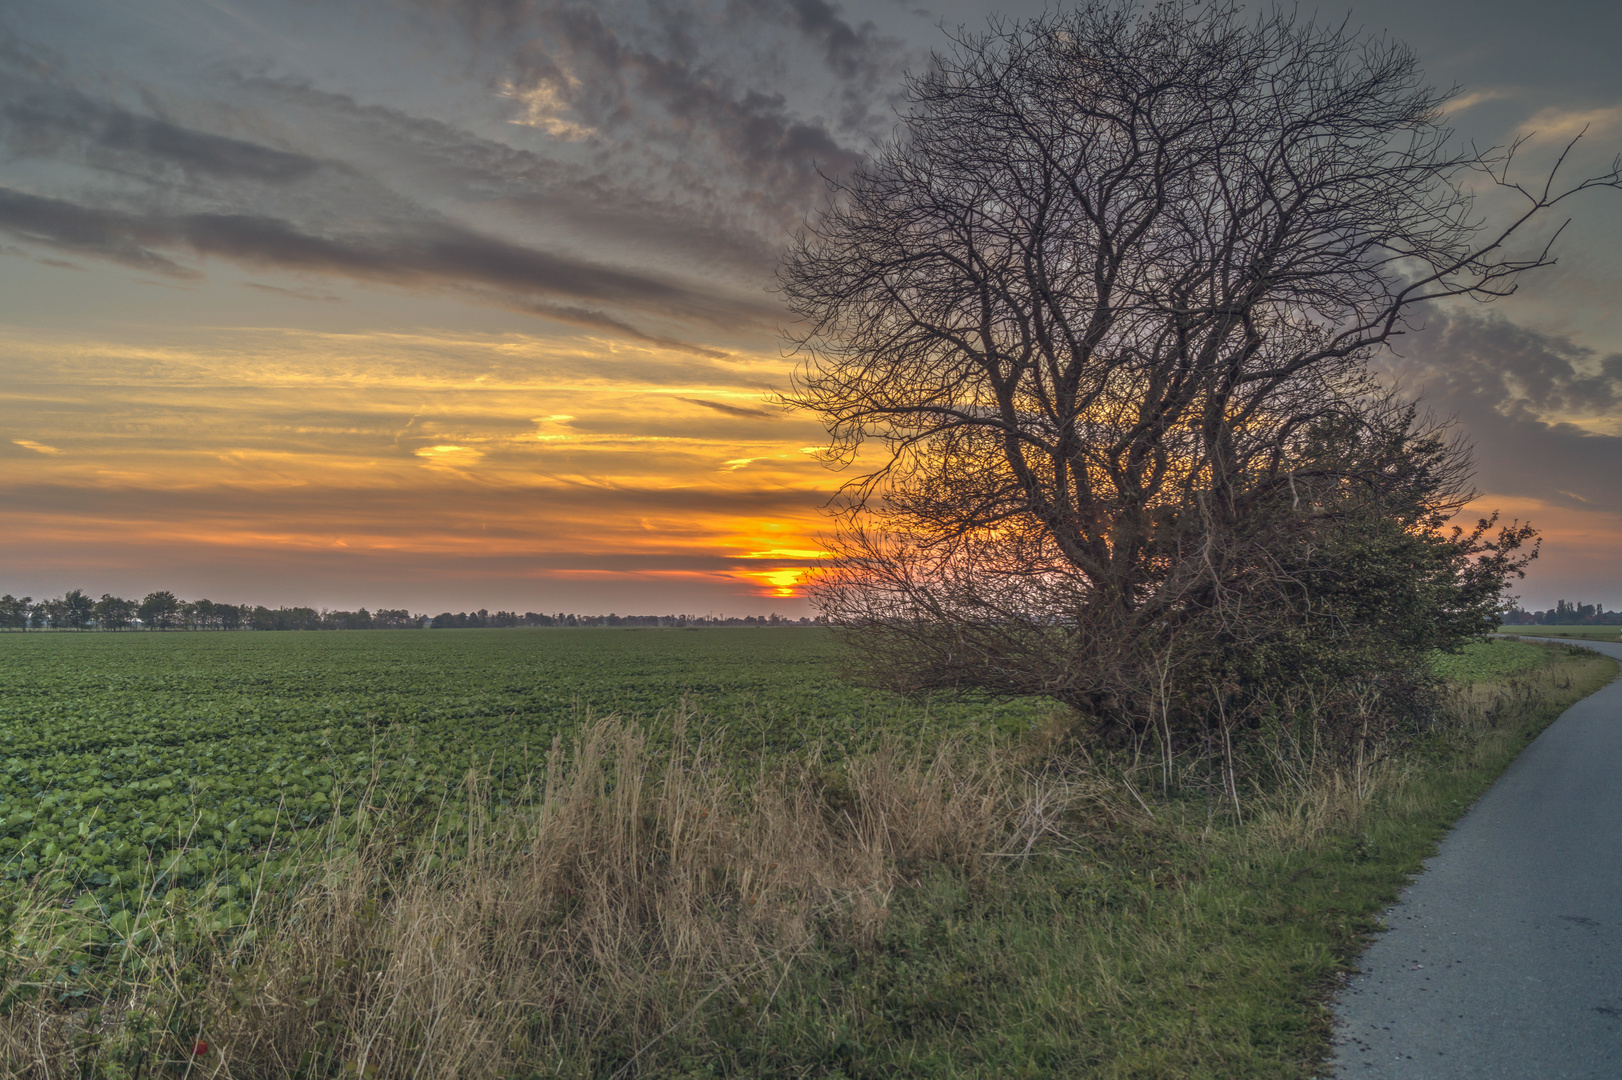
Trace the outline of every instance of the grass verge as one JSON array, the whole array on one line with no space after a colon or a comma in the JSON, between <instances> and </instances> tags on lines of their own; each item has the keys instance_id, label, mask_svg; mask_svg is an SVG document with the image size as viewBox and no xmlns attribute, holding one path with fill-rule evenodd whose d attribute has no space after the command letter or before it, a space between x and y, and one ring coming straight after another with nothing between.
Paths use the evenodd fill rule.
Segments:
<instances>
[{"instance_id":1,"label":"grass verge","mask_svg":"<svg viewBox=\"0 0 1622 1080\"><path fill-rule=\"evenodd\" d=\"M1622 627L1614 625L1571 625L1567 626L1547 625L1533 625L1529 626L1504 626L1500 628L1500 633L1533 637L1551 637L1587 640L1618 641L1622 636Z\"/></svg>"},{"instance_id":2,"label":"grass verge","mask_svg":"<svg viewBox=\"0 0 1622 1080\"><path fill-rule=\"evenodd\" d=\"M1614 676L1616 663L1568 646L1493 641L1451 661L1462 674L1452 714L1419 744L1330 766L1275 748L1249 761L1239 799L1211 799L1192 760L1170 792L1147 791L1127 760L1064 756L1035 742L994 752L957 745L768 766L745 777L737 753L717 743L677 740L675 753L653 752L637 727L604 719L552 755L519 810L467 813L455 830L399 831L388 814L365 816L387 793L367 792L341 842L304 851L280 886L245 885L242 895L165 893L114 924L47 873L6 897L0 977L0 1075L8 1077L592 1077L1307 1077L1320 1067L1328 1042L1326 998L1395 894L1449 824L1562 708ZM468 776L468 804L479 808L479 776Z\"/></svg>"}]
</instances>

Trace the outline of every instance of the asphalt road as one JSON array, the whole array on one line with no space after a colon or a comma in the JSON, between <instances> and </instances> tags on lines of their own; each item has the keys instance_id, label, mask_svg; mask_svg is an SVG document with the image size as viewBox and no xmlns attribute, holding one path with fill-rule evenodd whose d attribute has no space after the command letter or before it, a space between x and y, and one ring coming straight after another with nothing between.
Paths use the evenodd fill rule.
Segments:
<instances>
[{"instance_id":1,"label":"asphalt road","mask_svg":"<svg viewBox=\"0 0 1622 1080\"><path fill-rule=\"evenodd\" d=\"M1571 707L1532 743L1446 837L1436 855L1385 918L1390 930L1375 940L1337 1003L1337 1045L1334 1076L1343 1080L1452 1080L1622 1079L1622 683L1621 679ZM1583 643L1622 660L1622 644Z\"/></svg>"}]
</instances>

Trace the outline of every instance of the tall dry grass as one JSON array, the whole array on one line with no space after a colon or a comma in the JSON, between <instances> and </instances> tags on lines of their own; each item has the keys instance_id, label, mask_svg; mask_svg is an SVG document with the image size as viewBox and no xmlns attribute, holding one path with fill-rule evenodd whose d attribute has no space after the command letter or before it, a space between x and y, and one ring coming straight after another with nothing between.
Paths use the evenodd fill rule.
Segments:
<instances>
[{"instance_id":1,"label":"tall dry grass","mask_svg":"<svg viewBox=\"0 0 1622 1080\"><path fill-rule=\"evenodd\" d=\"M1601 655L1574 650L1558 661L1504 678L1489 678L1452 686L1431 729L1420 737L1386 731L1356 741L1337 754L1324 751L1325 740L1313 738L1310 719L1304 737L1268 737L1257 742L1245 810L1255 839L1281 849L1310 845L1331 832L1353 830L1373 811L1407 813L1422 800L1435 758L1445 756L1464 769L1502 757L1550 701L1591 682L1613 663Z\"/></svg>"},{"instance_id":2,"label":"tall dry grass","mask_svg":"<svg viewBox=\"0 0 1622 1080\"><path fill-rule=\"evenodd\" d=\"M987 858L1026 852L1081 799L1100 797L1104 785L1038 774L1015 757L945 745L928 755L891 748L833 764L817 758L739 778L736 760L678 738L674 752L656 755L638 727L611 718L590 722L570 750L555 746L524 805L496 814L476 774L469 774L467 826L413 837L379 824L387 814L355 821L357 842L309 853L291 885L256 895L250 925L209 932L210 895L152 901L131 926L149 931L138 947L133 933L104 960L110 971L77 997L63 996L62 953L39 942L81 940L95 928L96 912L74 911L44 878L14 905L2 980L9 993L0 1022L0 1074L6 1077L143 1076L452 1078L635 1075L657 1062L663 1041L706 1012L743 1004L762 1015L798 958L817 945L863 946L881 929L902 871L912 863L945 861L975 874Z\"/></svg>"}]
</instances>

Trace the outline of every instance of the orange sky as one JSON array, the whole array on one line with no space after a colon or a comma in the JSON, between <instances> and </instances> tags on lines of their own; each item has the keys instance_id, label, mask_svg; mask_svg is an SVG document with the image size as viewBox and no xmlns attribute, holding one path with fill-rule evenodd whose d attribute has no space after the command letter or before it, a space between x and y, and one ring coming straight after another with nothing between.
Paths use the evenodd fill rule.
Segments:
<instances>
[{"instance_id":1,"label":"orange sky","mask_svg":"<svg viewBox=\"0 0 1622 1080\"><path fill-rule=\"evenodd\" d=\"M6 510L0 550L11 573L5 590L42 597L75 587L135 596L159 587L224 601L379 607L650 612L810 613L796 586L821 554L822 506L840 478L814 455L826 438L813 419L785 413L768 401L769 388L785 386L793 366L762 335L755 350L716 348L713 356L564 329L344 329L297 325L304 304L273 299L283 311L235 308L242 290L219 287L218 308L244 316L278 315L280 325L176 325L164 318L166 303L195 305L191 295L113 303L79 329L20 324L0 327L0 409L9 419L0 448L0 490ZM1617 515L1551 488L1551 499L1495 493L1487 476L1486 493L1469 511L1532 520L1545 531L1544 554L1519 592L1540 607L1545 593L1604 599L1593 569L1613 560ZM357 291L351 303L384 325L417 305L409 296Z\"/></svg>"},{"instance_id":2,"label":"orange sky","mask_svg":"<svg viewBox=\"0 0 1622 1080\"><path fill-rule=\"evenodd\" d=\"M781 353L782 310L771 290L777 253L839 174L892 131L903 71L922 70L946 27L1038 13L1045 0L859 6L794 0L656 0L313 4L274 0L167 0L162 6L59 0L7 10L0 38L0 591L43 598L74 588L136 597L157 589L233 603L636 613L810 614L796 586L821 553L822 507L841 479L813 456L826 437L815 421L770 406L794 367ZM1521 591L1530 607L1561 597L1622 605L1622 345L1622 199L1584 196L1560 245L1561 261L1488 313L1435 312L1386 367L1476 441L1481 504L1543 527L1546 551ZM1589 135L1567 167L1589 174L1622 144L1622 69L1613 58L1622 7L1557 0L1533 8L1503 0L1365 1L1352 5L1352 24L1414 44L1431 82L1467 89L1449 111L1462 139L1493 146L1530 135L1517 158L1537 175L1575 130ZM1482 212L1504 214L1518 195L1486 191Z\"/></svg>"},{"instance_id":3,"label":"orange sky","mask_svg":"<svg viewBox=\"0 0 1622 1080\"><path fill-rule=\"evenodd\" d=\"M785 383L790 364L778 355L739 353L714 358L582 334L343 332L233 327L138 333L160 339L143 346L100 334L0 331L8 369L0 404L12 418L0 478L8 503L3 543L10 565L31 567L41 593L69 580L89 590L134 592L166 586L223 600L510 607L533 610L808 610L793 588L819 555L820 505L836 480L813 455L823 440L819 426L769 404L761 388Z\"/></svg>"}]
</instances>

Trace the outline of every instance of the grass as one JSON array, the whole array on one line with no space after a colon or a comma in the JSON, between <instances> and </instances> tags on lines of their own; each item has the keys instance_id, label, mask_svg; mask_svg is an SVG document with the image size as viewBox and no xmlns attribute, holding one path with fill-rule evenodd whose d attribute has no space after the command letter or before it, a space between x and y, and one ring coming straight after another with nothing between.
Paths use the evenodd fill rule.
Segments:
<instances>
[{"instance_id":1,"label":"grass","mask_svg":"<svg viewBox=\"0 0 1622 1080\"><path fill-rule=\"evenodd\" d=\"M78 900L62 874L45 871L7 894L0 988L0 1076L221 1077L1040 1077L1312 1077L1328 1049L1325 1001L1382 911L1448 825L1563 706L1612 678L1616 664L1573 647L1492 641L1440 660L1459 680L1453 712L1418 745L1331 766L1272 744L1246 762L1239 806L1208 798L1201 761L1184 760L1171 791L1150 791L1128 759L1068 751L1052 726L1017 739L882 740L860 753L782 755L675 713L665 726L603 717L582 725L538 764L522 796L501 807L478 771L465 778L466 818L455 831L406 832L386 790L361 791L345 830L311 831L280 887L245 891L246 922L219 926L214 887L148 896L121 930Z\"/></svg>"},{"instance_id":2,"label":"grass","mask_svg":"<svg viewBox=\"0 0 1622 1080\"><path fill-rule=\"evenodd\" d=\"M1608 641L1616 641L1622 638L1622 626L1590 625L1559 626L1555 625L1536 625L1532 626L1504 626L1499 628L1501 633L1523 636L1540 637L1552 637Z\"/></svg>"}]
</instances>

